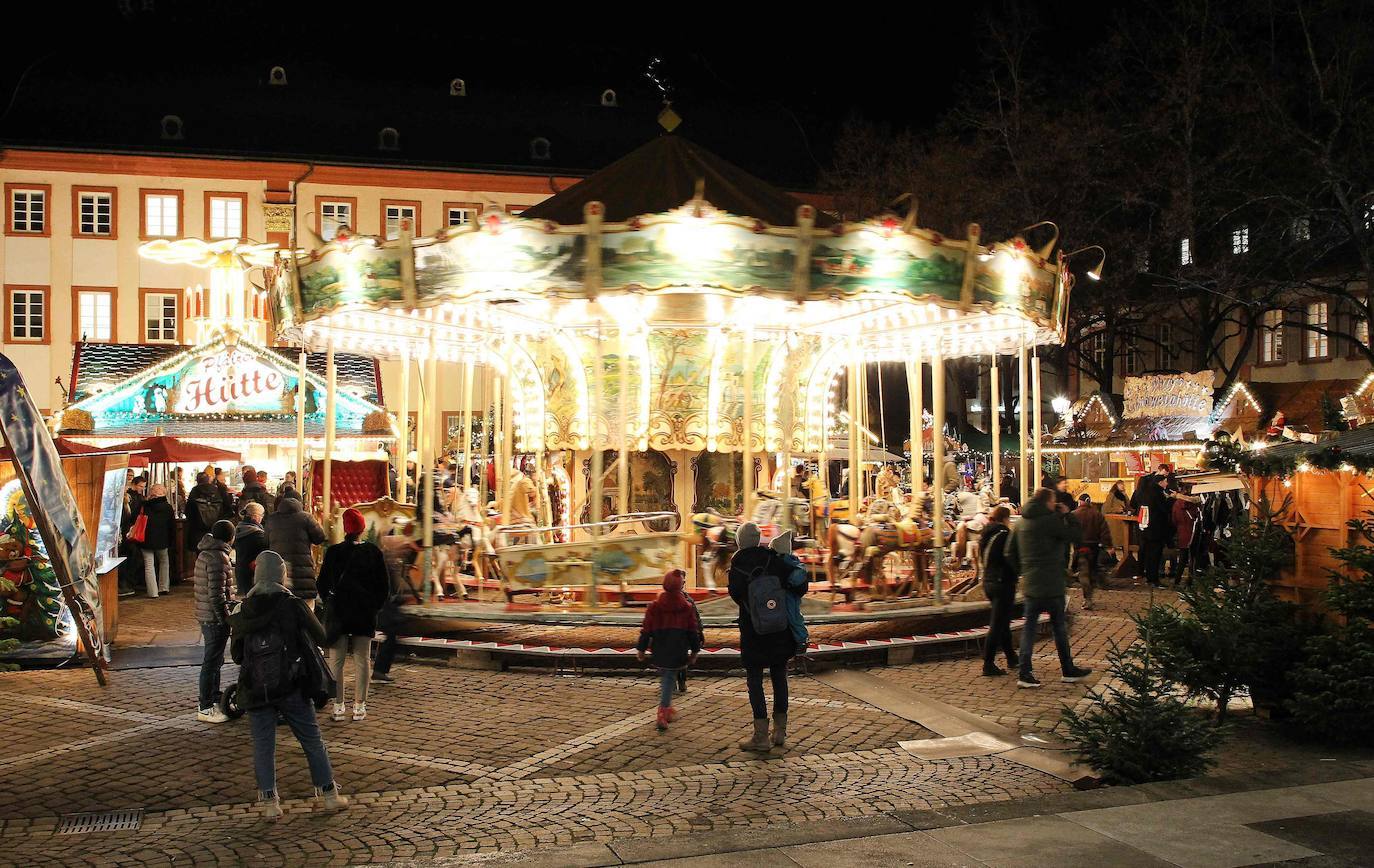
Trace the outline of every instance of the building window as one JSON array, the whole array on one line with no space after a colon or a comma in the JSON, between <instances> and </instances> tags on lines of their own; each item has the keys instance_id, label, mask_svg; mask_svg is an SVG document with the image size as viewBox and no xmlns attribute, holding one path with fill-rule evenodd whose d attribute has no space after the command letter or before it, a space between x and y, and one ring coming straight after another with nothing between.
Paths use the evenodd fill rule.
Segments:
<instances>
[{"instance_id":1,"label":"building window","mask_svg":"<svg viewBox=\"0 0 1374 868\"><path fill-rule=\"evenodd\" d=\"M412 202L384 201L382 203L382 210L384 237L388 240L399 238L403 222L408 222L410 232L412 236L419 234L418 203Z\"/></svg>"},{"instance_id":2,"label":"building window","mask_svg":"<svg viewBox=\"0 0 1374 868\"><path fill-rule=\"evenodd\" d=\"M1132 375L1139 373L1140 363L1140 354L1134 345L1128 345L1121 355L1123 374Z\"/></svg>"},{"instance_id":3,"label":"building window","mask_svg":"<svg viewBox=\"0 0 1374 868\"><path fill-rule=\"evenodd\" d=\"M1180 264L1184 266L1193 264L1193 256L1191 248L1191 240L1187 237L1183 237L1180 241L1179 247L1180 253Z\"/></svg>"},{"instance_id":4,"label":"building window","mask_svg":"<svg viewBox=\"0 0 1374 868\"><path fill-rule=\"evenodd\" d=\"M1356 346L1352 348L1352 356L1358 352L1358 347L1363 347L1368 348L1369 344L1369 323L1367 318L1356 315L1352 324L1352 333Z\"/></svg>"},{"instance_id":5,"label":"building window","mask_svg":"<svg viewBox=\"0 0 1374 868\"><path fill-rule=\"evenodd\" d=\"M1284 362L1283 347L1284 321L1284 314L1282 310L1270 310L1265 312L1262 323L1260 349L1260 362L1264 364L1278 364Z\"/></svg>"},{"instance_id":6,"label":"building window","mask_svg":"<svg viewBox=\"0 0 1374 868\"><path fill-rule=\"evenodd\" d=\"M143 238L175 238L181 236L182 194L178 191L146 191L141 191L141 205L142 209L141 224Z\"/></svg>"},{"instance_id":7,"label":"building window","mask_svg":"<svg viewBox=\"0 0 1374 868\"><path fill-rule=\"evenodd\" d=\"M73 328L73 341L110 342L115 339L115 290L111 288L93 288L73 287L73 307L74 311Z\"/></svg>"},{"instance_id":8,"label":"building window","mask_svg":"<svg viewBox=\"0 0 1374 868\"><path fill-rule=\"evenodd\" d=\"M445 205L446 225L451 227L471 225L477 215L477 210L474 206L464 205Z\"/></svg>"},{"instance_id":9,"label":"building window","mask_svg":"<svg viewBox=\"0 0 1374 868\"><path fill-rule=\"evenodd\" d=\"M1174 356L1172 341L1172 325L1167 323L1158 324L1157 334L1156 368L1161 369L1173 368Z\"/></svg>"},{"instance_id":10,"label":"building window","mask_svg":"<svg viewBox=\"0 0 1374 868\"><path fill-rule=\"evenodd\" d=\"M79 189L74 189L74 197L76 201L76 235L80 236L116 238L115 199L115 192L113 188L93 189Z\"/></svg>"},{"instance_id":11,"label":"building window","mask_svg":"<svg viewBox=\"0 0 1374 868\"><path fill-rule=\"evenodd\" d=\"M1328 305L1326 301L1309 303L1306 308L1305 315L1305 324L1308 330L1305 345L1305 358L1309 360L1317 360L1329 358L1329 335L1324 332L1315 331L1311 329L1326 329L1328 324Z\"/></svg>"},{"instance_id":12,"label":"building window","mask_svg":"<svg viewBox=\"0 0 1374 868\"><path fill-rule=\"evenodd\" d=\"M1310 240L1311 235L1310 222L1310 217L1305 215L1294 218L1290 228L1291 239L1295 242L1304 242Z\"/></svg>"},{"instance_id":13,"label":"building window","mask_svg":"<svg viewBox=\"0 0 1374 868\"><path fill-rule=\"evenodd\" d=\"M1105 331L1100 330L1091 336L1090 349L1092 356L1095 365L1100 369L1105 365L1106 355L1106 338Z\"/></svg>"},{"instance_id":14,"label":"building window","mask_svg":"<svg viewBox=\"0 0 1374 868\"><path fill-rule=\"evenodd\" d=\"M356 207L356 199L348 200L317 200L317 213L319 217L319 234L322 239L327 242L336 238L340 229L346 227L351 231L356 231L356 225L354 219Z\"/></svg>"},{"instance_id":15,"label":"building window","mask_svg":"<svg viewBox=\"0 0 1374 868\"><path fill-rule=\"evenodd\" d=\"M6 320L7 332L6 339L10 342L48 343L48 330L47 326L48 306L47 299L48 287L7 287L6 298L8 309Z\"/></svg>"},{"instance_id":16,"label":"building window","mask_svg":"<svg viewBox=\"0 0 1374 868\"><path fill-rule=\"evenodd\" d=\"M1242 225L1232 230L1232 251L1234 255L1238 255L1248 253L1250 248L1249 231L1248 226Z\"/></svg>"},{"instance_id":17,"label":"building window","mask_svg":"<svg viewBox=\"0 0 1374 868\"><path fill-rule=\"evenodd\" d=\"M1150 268L1150 255L1148 250L1143 250L1138 252L1138 264L1137 269L1139 273L1147 273Z\"/></svg>"},{"instance_id":18,"label":"building window","mask_svg":"<svg viewBox=\"0 0 1374 868\"><path fill-rule=\"evenodd\" d=\"M48 201L50 189L48 185L23 186L6 184L5 187L8 211L7 230L8 234L20 234L45 236L49 234L48 211Z\"/></svg>"},{"instance_id":19,"label":"building window","mask_svg":"<svg viewBox=\"0 0 1374 868\"><path fill-rule=\"evenodd\" d=\"M247 194L232 194L206 193L206 234L209 239L237 239L246 237L244 225Z\"/></svg>"},{"instance_id":20,"label":"building window","mask_svg":"<svg viewBox=\"0 0 1374 868\"><path fill-rule=\"evenodd\" d=\"M179 326L181 297L178 292L144 292L143 301L144 342L153 343L177 343L179 339Z\"/></svg>"}]
</instances>

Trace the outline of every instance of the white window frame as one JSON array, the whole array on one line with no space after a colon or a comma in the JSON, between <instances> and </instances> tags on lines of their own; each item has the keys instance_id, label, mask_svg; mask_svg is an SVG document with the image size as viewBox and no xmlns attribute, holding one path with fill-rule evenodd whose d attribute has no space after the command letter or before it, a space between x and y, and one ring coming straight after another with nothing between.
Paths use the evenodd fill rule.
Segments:
<instances>
[{"instance_id":1,"label":"white window frame","mask_svg":"<svg viewBox=\"0 0 1374 868\"><path fill-rule=\"evenodd\" d=\"M1306 339L1304 343L1306 360L1324 360L1330 358L1330 342L1327 334L1310 330L1311 327L1329 328L1329 304L1325 301L1315 301L1307 304L1304 314L1304 322L1309 328L1306 332Z\"/></svg>"},{"instance_id":2,"label":"white window frame","mask_svg":"<svg viewBox=\"0 0 1374 868\"><path fill-rule=\"evenodd\" d=\"M214 240L244 237L244 200L237 196L210 196L209 201L209 216L210 238ZM235 218L231 226L230 222L231 215Z\"/></svg>"},{"instance_id":3,"label":"white window frame","mask_svg":"<svg viewBox=\"0 0 1374 868\"><path fill-rule=\"evenodd\" d=\"M476 218L476 213L475 208L459 206L448 206L445 210L445 225L450 227L459 226L467 226L472 224ZM454 218L456 214L462 215L462 219L455 222Z\"/></svg>"},{"instance_id":4,"label":"white window frame","mask_svg":"<svg viewBox=\"0 0 1374 868\"><path fill-rule=\"evenodd\" d=\"M8 295L7 302L11 340L15 342L31 343L41 343L46 341L47 293L40 289L10 289ZM37 319L35 323L33 307L37 300Z\"/></svg>"},{"instance_id":5,"label":"white window frame","mask_svg":"<svg viewBox=\"0 0 1374 868\"><path fill-rule=\"evenodd\" d=\"M1091 336L1090 343L1090 351L1092 355L1094 363L1100 368L1104 365L1105 361L1106 349L1105 330L1099 330Z\"/></svg>"},{"instance_id":6,"label":"white window frame","mask_svg":"<svg viewBox=\"0 0 1374 868\"><path fill-rule=\"evenodd\" d=\"M1280 364L1284 362L1284 312L1279 309L1272 309L1265 312L1262 319L1261 333L1260 362L1264 364Z\"/></svg>"},{"instance_id":7,"label":"white window frame","mask_svg":"<svg viewBox=\"0 0 1374 868\"><path fill-rule=\"evenodd\" d=\"M9 206L11 210L11 230L16 233L41 235L46 232L48 212L46 190L31 188L12 188ZM23 200L22 212L20 206L21 196Z\"/></svg>"},{"instance_id":8,"label":"white window frame","mask_svg":"<svg viewBox=\"0 0 1374 868\"><path fill-rule=\"evenodd\" d=\"M1249 229L1248 225L1242 225L1233 229L1232 234L1232 251L1233 255L1240 255L1248 253L1250 249L1250 244Z\"/></svg>"},{"instance_id":9,"label":"white window frame","mask_svg":"<svg viewBox=\"0 0 1374 868\"><path fill-rule=\"evenodd\" d=\"M143 231L144 236L150 238L178 238L180 221L180 197L174 194L164 193L143 193L144 222Z\"/></svg>"},{"instance_id":10,"label":"white window frame","mask_svg":"<svg viewBox=\"0 0 1374 868\"><path fill-rule=\"evenodd\" d=\"M1126 348L1121 353L1120 357L1123 361L1122 366L1121 373L1128 375L1134 375L1139 372L1141 360L1140 354L1133 345L1128 344Z\"/></svg>"},{"instance_id":11,"label":"white window frame","mask_svg":"<svg viewBox=\"0 0 1374 868\"><path fill-rule=\"evenodd\" d=\"M107 291L77 290L77 338L93 342L113 342L114 294ZM99 309L103 305L104 311Z\"/></svg>"},{"instance_id":12,"label":"white window frame","mask_svg":"<svg viewBox=\"0 0 1374 868\"><path fill-rule=\"evenodd\" d=\"M90 236L109 236L113 235L114 215L114 195L108 192L98 191L78 191L78 212L76 216L79 234ZM88 204L90 208L89 223L87 212ZM106 213L101 214L102 203Z\"/></svg>"},{"instance_id":13,"label":"white window frame","mask_svg":"<svg viewBox=\"0 0 1374 868\"><path fill-rule=\"evenodd\" d=\"M341 227L347 226L351 230L355 229L354 214L354 206L352 202L340 200L321 200L320 205L320 233L323 240L327 242L333 240Z\"/></svg>"},{"instance_id":14,"label":"white window frame","mask_svg":"<svg viewBox=\"0 0 1374 868\"><path fill-rule=\"evenodd\" d=\"M1172 323L1160 323L1157 327L1156 367L1162 369L1171 368L1175 357L1172 350Z\"/></svg>"},{"instance_id":15,"label":"white window frame","mask_svg":"<svg viewBox=\"0 0 1374 868\"><path fill-rule=\"evenodd\" d=\"M1191 247L1191 240L1187 235L1180 239L1179 245L1180 257L1180 265L1187 266L1193 264L1193 255Z\"/></svg>"},{"instance_id":16,"label":"white window frame","mask_svg":"<svg viewBox=\"0 0 1374 868\"><path fill-rule=\"evenodd\" d=\"M176 292L146 292L143 297L143 309L141 313L143 318L144 338L147 343L175 344L180 342L181 302L181 294ZM169 327L167 314L169 301L172 313ZM153 304L157 305L156 316L152 315L154 311Z\"/></svg>"},{"instance_id":17,"label":"white window frame","mask_svg":"<svg viewBox=\"0 0 1374 868\"><path fill-rule=\"evenodd\" d=\"M383 208L384 236L386 240L393 240L399 238L401 223L405 220L410 220L413 232L417 224L418 212L418 207L410 204L404 204L388 203Z\"/></svg>"}]
</instances>

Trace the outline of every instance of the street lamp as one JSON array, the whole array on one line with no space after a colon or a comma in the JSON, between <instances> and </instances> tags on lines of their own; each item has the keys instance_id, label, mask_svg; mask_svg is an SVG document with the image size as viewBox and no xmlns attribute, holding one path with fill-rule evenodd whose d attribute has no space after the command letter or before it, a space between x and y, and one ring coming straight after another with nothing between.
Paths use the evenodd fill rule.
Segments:
<instances>
[{"instance_id":1,"label":"street lamp","mask_svg":"<svg viewBox=\"0 0 1374 868\"><path fill-rule=\"evenodd\" d=\"M1066 416L1069 412L1071 408L1071 401L1066 397L1061 395L1051 400L1051 406L1054 411L1061 416Z\"/></svg>"},{"instance_id":2,"label":"street lamp","mask_svg":"<svg viewBox=\"0 0 1374 868\"><path fill-rule=\"evenodd\" d=\"M1042 226L1048 226L1053 228L1054 233L1049 242L1036 251L1041 259L1048 259L1051 252L1058 241L1060 234L1059 227L1054 222L1046 220L1034 223L1017 231L1016 235L1024 237L1025 233Z\"/></svg>"},{"instance_id":3,"label":"street lamp","mask_svg":"<svg viewBox=\"0 0 1374 868\"><path fill-rule=\"evenodd\" d=\"M1105 264L1106 254L1104 248L1098 245L1092 245L1070 252L1063 257L1066 261L1074 255L1091 250L1098 250L1102 255L1100 260L1095 268L1091 269L1086 273L1088 277L1094 281L1100 281Z\"/></svg>"}]
</instances>

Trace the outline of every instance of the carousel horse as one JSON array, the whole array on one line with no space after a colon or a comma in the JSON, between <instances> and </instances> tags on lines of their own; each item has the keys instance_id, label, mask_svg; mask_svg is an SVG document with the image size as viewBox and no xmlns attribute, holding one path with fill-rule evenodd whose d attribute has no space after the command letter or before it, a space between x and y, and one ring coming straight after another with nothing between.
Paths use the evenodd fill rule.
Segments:
<instances>
[{"instance_id":1,"label":"carousel horse","mask_svg":"<svg viewBox=\"0 0 1374 868\"><path fill-rule=\"evenodd\" d=\"M737 549L736 534L742 522L737 518L724 516L712 508L705 512L692 515L692 522L698 534L691 541L701 546L701 561L706 570L705 582L708 589L714 590L725 580L733 555ZM780 532L785 508L781 497L773 492L759 491L757 501L749 520L759 526L765 543ZM791 510L791 526L798 529L810 527L811 505L803 498L793 497L789 499ZM798 548L808 543L798 540Z\"/></svg>"},{"instance_id":2,"label":"carousel horse","mask_svg":"<svg viewBox=\"0 0 1374 868\"><path fill-rule=\"evenodd\" d=\"M922 502L909 503L905 508L884 499L875 498L857 524L831 524L827 539L830 554L827 563L827 577L835 588L847 580L852 588L854 582L865 581L877 598L884 599L892 595L922 593L925 588L924 551L929 545L933 535L930 529L921 526ZM914 560L913 576L903 581L889 582L882 569L886 556L898 552L911 552Z\"/></svg>"}]
</instances>

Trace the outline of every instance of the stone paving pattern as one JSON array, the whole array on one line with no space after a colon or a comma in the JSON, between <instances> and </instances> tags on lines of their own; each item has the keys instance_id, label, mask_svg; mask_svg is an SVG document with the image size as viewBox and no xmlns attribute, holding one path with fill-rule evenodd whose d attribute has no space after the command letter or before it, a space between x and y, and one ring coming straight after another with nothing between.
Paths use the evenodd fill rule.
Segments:
<instances>
[{"instance_id":1,"label":"stone paving pattern","mask_svg":"<svg viewBox=\"0 0 1374 868\"><path fill-rule=\"evenodd\" d=\"M995 756L924 762L896 745L900 741L930 737L929 731L804 677L793 680L792 740L785 755L756 760L734 748L749 718L742 677L694 676L678 722L667 735L653 729L656 680L640 675L561 677L547 671L495 672L459 670L431 663L405 663L395 668L398 684L375 687L364 723L321 721L338 779L357 804L339 816L313 806L303 758L286 730L279 731L278 768L287 815L268 822L252 808L251 748L246 720L212 728L194 721L196 666L177 666L114 672L110 689L99 688L88 670L0 674L0 721L17 736L0 764L0 864L169 864L174 863L343 864L446 857L461 853L533 848L880 816L887 812L994 803L1067 791L1064 782ZM1047 730L1062 703L1082 701L1086 686L1050 682L1041 691L1017 691L1012 678L984 679L971 659L949 659L874 671L877 675L1003 722ZM1130 637L1128 612L1142 605L1145 595L1129 590L1103 594L1099 611L1079 614L1073 635L1080 661L1097 666L1110 642ZM139 831L53 836L58 814L141 806L148 813ZM183 585L170 599L146 602L167 609L138 617L162 623L190 593ZM1037 670L1049 674L1054 652L1043 640L1037 653Z\"/></svg>"}]
</instances>

